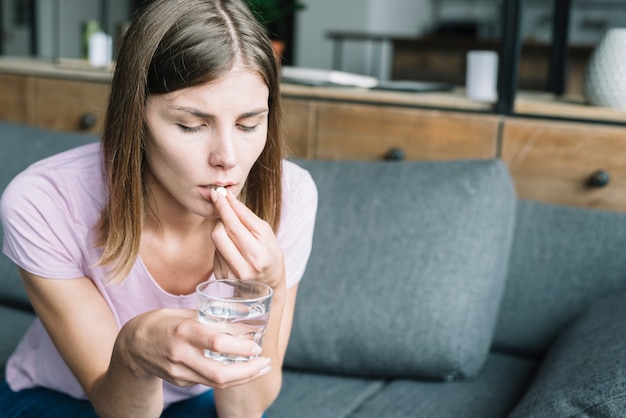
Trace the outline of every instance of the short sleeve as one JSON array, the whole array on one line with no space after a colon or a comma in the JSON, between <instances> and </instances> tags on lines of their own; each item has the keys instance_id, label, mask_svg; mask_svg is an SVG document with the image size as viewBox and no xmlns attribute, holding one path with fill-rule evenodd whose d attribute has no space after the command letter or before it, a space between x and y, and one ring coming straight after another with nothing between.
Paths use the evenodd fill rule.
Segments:
<instances>
[{"instance_id":1,"label":"short sleeve","mask_svg":"<svg viewBox=\"0 0 626 418\"><path fill-rule=\"evenodd\" d=\"M73 221L70 199L61 180L55 178L54 174L28 170L15 177L5 190L0 203L0 213L4 230L3 251L11 260L26 271L43 277L63 279L82 277L82 252L79 247L80 237L86 231Z\"/></svg>"},{"instance_id":2,"label":"short sleeve","mask_svg":"<svg viewBox=\"0 0 626 418\"><path fill-rule=\"evenodd\" d=\"M317 188L309 172L293 163L285 161L284 165L283 184L283 198L282 215L277 236L283 252L285 263L287 285L288 289L299 283L304 273L311 252L318 200Z\"/></svg>"}]
</instances>

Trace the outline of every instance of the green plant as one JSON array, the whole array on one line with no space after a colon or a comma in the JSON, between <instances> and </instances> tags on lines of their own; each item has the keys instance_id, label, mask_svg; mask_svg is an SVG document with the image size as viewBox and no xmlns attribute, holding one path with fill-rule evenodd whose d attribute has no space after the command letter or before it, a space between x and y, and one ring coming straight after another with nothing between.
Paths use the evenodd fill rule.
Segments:
<instances>
[{"instance_id":1,"label":"green plant","mask_svg":"<svg viewBox=\"0 0 626 418\"><path fill-rule=\"evenodd\" d=\"M246 0L249 8L257 18L257 20L267 28L271 36L280 36L285 33L289 19L295 12L305 8L305 4L297 0Z\"/></svg>"}]
</instances>

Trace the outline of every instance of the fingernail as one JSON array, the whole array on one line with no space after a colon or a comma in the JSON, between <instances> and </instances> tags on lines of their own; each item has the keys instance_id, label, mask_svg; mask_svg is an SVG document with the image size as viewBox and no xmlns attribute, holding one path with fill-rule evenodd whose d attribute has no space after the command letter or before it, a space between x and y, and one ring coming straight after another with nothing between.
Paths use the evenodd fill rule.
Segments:
<instances>
[{"instance_id":1,"label":"fingernail","mask_svg":"<svg viewBox=\"0 0 626 418\"><path fill-rule=\"evenodd\" d=\"M262 347L258 346L255 346L253 349L252 354L255 356L257 356L261 354L262 352Z\"/></svg>"},{"instance_id":2,"label":"fingernail","mask_svg":"<svg viewBox=\"0 0 626 418\"><path fill-rule=\"evenodd\" d=\"M271 366L268 366L264 368L259 372L259 376L262 376L270 372L272 368Z\"/></svg>"}]
</instances>

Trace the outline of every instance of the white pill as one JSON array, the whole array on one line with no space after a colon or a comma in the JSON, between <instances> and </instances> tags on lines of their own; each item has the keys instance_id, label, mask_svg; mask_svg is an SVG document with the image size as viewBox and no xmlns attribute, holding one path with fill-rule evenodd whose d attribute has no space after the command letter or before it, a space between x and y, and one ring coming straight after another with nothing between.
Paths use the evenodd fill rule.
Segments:
<instances>
[{"instance_id":1,"label":"white pill","mask_svg":"<svg viewBox=\"0 0 626 418\"><path fill-rule=\"evenodd\" d=\"M227 191L224 187L220 186L221 187L217 187L216 190L218 193L225 197L227 196Z\"/></svg>"}]
</instances>

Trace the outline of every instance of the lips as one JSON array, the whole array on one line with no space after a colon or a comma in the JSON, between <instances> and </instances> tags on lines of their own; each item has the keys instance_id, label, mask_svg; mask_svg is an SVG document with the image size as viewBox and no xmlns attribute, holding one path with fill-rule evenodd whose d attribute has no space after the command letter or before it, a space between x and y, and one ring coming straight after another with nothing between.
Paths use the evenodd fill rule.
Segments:
<instances>
[{"instance_id":1,"label":"lips","mask_svg":"<svg viewBox=\"0 0 626 418\"><path fill-rule=\"evenodd\" d=\"M223 184L212 184L204 186L203 187L204 189L217 191L220 195L225 196L228 194L228 190L234 185L225 183Z\"/></svg>"}]
</instances>

